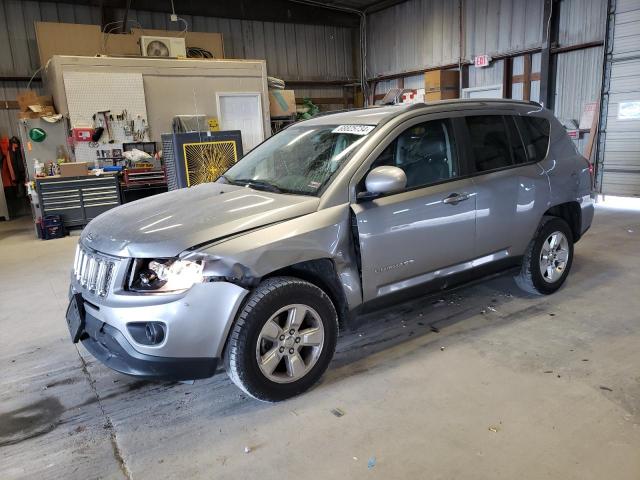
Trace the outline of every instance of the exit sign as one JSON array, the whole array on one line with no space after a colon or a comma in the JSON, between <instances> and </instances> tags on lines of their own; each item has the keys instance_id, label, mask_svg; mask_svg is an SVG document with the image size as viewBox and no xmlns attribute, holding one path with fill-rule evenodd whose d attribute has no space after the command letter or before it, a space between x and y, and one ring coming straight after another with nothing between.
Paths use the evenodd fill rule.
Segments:
<instances>
[{"instance_id":1,"label":"exit sign","mask_svg":"<svg viewBox=\"0 0 640 480\"><path fill-rule=\"evenodd\" d=\"M474 58L474 63L475 67L487 67L491 61L491 57L488 55L479 55Z\"/></svg>"}]
</instances>

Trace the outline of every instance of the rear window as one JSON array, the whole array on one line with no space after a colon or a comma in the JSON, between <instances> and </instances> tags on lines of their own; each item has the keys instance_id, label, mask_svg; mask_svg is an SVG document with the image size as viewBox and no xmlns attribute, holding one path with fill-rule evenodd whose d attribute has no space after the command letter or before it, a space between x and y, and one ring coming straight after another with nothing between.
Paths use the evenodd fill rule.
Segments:
<instances>
[{"instance_id":1,"label":"rear window","mask_svg":"<svg viewBox=\"0 0 640 480\"><path fill-rule=\"evenodd\" d=\"M498 115L486 115L481 116L469 116L465 118L469 133L472 149L474 154L476 171L480 172L498 169L513 165L511 153L511 147L507 130L507 126L502 116Z\"/></svg>"},{"instance_id":2,"label":"rear window","mask_svg":"<svg viewBox=\"0 0 640 480\"><path fill-rule=\"evenodd\" d=\"M549 139L550 125L548 120L544 118L528 116L529 117L516 117L516 121L524 143L527 156L530 161L541 161L546 157L549 145Z\"/></svg>"}]
</instances>

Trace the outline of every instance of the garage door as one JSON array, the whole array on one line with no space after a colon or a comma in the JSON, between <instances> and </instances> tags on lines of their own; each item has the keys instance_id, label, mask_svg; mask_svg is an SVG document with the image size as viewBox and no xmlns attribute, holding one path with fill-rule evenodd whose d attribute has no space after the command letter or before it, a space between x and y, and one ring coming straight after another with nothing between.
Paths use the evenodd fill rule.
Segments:
<instances>
[{"instance_id":1,"label":"garage door","mask_svg":"<svg viewBox=\"0 0 640 480\"><path fill-rule=\"evenodd\" d=\"M640 0L616 0L615 5L615 13L610 19L611 27L609 31L609 53L606 64L601 130L599 163L602 193L614 195L633 195L640 196L640 52L638 48L640 44Z\"/></svg>"}]
</instances>

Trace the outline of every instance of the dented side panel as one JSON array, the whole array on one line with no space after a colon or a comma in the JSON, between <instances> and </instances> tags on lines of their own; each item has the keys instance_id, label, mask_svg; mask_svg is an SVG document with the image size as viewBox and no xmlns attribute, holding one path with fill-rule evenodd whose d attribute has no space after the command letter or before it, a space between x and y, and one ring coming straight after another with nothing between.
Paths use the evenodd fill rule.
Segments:
<instances>
[{"instance_id":1,"label":"dented side panel","mask_svg":"<svg viewBox=\"0 0 640 480\"><path fill-rule=\"evenodd\" d=\"M204 258L207 264L205 272L207 276L224 278L225 280L247 285L257 284L261 278L273 272L300 262L321 259L329 259L333 261L350 311L362 303L362 290L351 233L349 204L343 204L316 212L212 245L191 253L188 258Z\"/></svg>"}]
</instances>

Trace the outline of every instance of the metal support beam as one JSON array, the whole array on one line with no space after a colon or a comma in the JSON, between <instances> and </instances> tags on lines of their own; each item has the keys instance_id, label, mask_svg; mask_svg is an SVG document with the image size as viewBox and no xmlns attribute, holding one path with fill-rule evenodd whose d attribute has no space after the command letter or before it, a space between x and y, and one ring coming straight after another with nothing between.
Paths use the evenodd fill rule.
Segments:
<instances>
[{"instance_id":1,"label":"metal support beam","mask_svg":"<svg viewBox=\"0 0 640 480\"><path fill-rule=\"evenodd\" d=\"M127 23L128 23L128 17L132 1L133 0L126 0L125 12L124 12L122 24L120 28L120 33L126 33L129 31Z\"/></svg>"},{"instance_id":2,"label":"metal support beam","mask_svg":"<svg viewBox=\"0 0 640 480\"><path fill-rule=\"evenodd\" d=\"M615 30L616 4L616 0L607 0L607 14L602 72L601 90L599 100L598 120L597 137L595 140L595 190L602 193L604 168L604 149L606 141L607 123L609 100L609 95L613 54L613 43ZM591 162L591 157L587 159Z\"/></svg>"},{"instance_id":3,"label":"metal support beam","mask_svg":"<svg viewBox=\"0 0 640 480\"><path fill-rule=\"evenodd\" d=\"M505 58L503 61L503 97L508 99L512 97L512 58Z\"/></svg>"},{"instance_id":4,"label":"metal support beam","mask_svg":"<svg viewBox=\"0 0 640 480\"><path fill-rule=\"evenodd\" d=\"M554 71L551 53L552 48L557 45L559 26L559 2L556 0L544 0L543 27L543 41L541 51L540 91L540 103L547 108L552 107L553 97L553 91Z\"/></svg>"},{"instance_id":5,"label":"metal support beam","mask_svg":"<svg viewBox=\"0 0 640 480\"><path fill-rule=\"evenodd\" d=\"M523 56L523 62L524 66L523 71L523 101L530 101L531 87L531 77L532 61L531 54L527 54Z\"/></svg>"},{"instance_id":6,"label":"metal support beam","mask_svg":"<svg viewBox=\"0 0 640 480\"><path fill-rule=\"evenodd\" d=\"M460 91L459 93L461 99L462 97L462 89L469 88L469 64L464 64L461 66L460 73Z\"/></svg>"}]
</instances>

